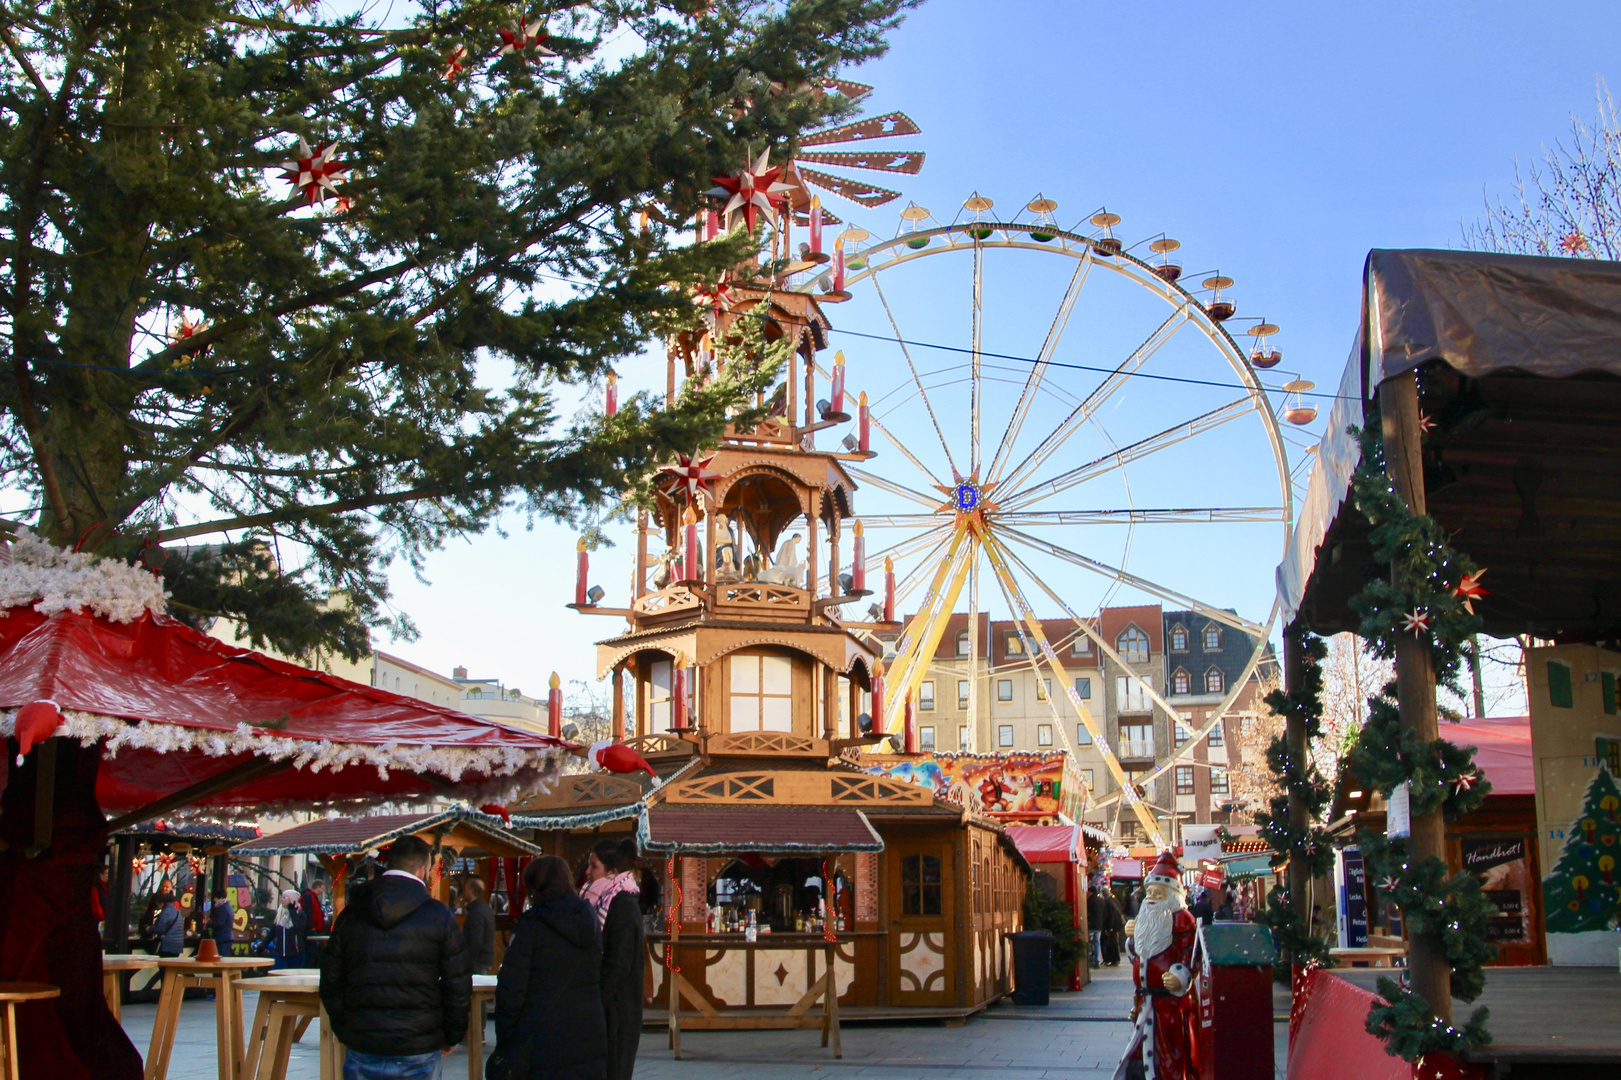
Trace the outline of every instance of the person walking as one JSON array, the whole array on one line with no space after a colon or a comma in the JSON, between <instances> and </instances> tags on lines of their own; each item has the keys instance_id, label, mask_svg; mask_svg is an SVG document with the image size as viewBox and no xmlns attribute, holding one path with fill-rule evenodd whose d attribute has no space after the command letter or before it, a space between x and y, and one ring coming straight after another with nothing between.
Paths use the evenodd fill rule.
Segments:
<instances>
[{"instance_id":1,"label":"person walking","mask_svg":"<svg viewBox=\"0 0 1621 1080\"><path fill-rule=\"evenodd\" d=\"M1120 949L1125 930L1125 917L1111 891L1105 891L1105 928L1102 944L1103 966L1118 966L1120 962Z\"/></svg>"},{"instance_id":2,"label":"person walking","mask_svg":"<svg viewBox=\"0 0 1621 1080\"><path fill-rule=\"evenodd\" d=\"M1095 886L1088 894L1086 908L1090 950L1090 961L1093 966L1101 966L1101 943L1104 926L1106 922L1106 911L1101 888Z\"/></svg>"},{"instance_id":3,"label":"person walking","mask_svg":"<svg viewBox=\"0 0 1621 1080\"><path fill-rule=\"evenodd\" d=\"M463 894L467 899L462 930L468 949L472 971L476 975L487 975L495 972L495 944L496 926L494 910L485 899L485 888L482 880L472 877L463 888Z\"/></svg>"},{"instance_id":4,"label":"person walking","mask_svg":"<svg viewBox=\"0 0 1621 1080\"><path fill-rule=\"evenodd\" d=\"M387 870L379 877L355 889L334 924L322 958L319 994L331 1021L333 1034L348 1048L343 1080L436 1080L442 1060L467 1034L472 990L471 970L465 941L450 909L429 894L425 881L432 856L431 848L416 836L395 840L387 852Z\"/></svg>"},{"instance_id":5,"label":"person walking","mask_svg":"<svg viewBox=\"0 0 1621 1080\"><path fill-rule=\"evenodd\" d=\"M275 960L274 969L305 967L306 938L309 922L296 889L286 889L281 894L277 911L271 930L271 950Z\"/></svg>"},{"instance_id":6,"label":"person walking","mask_svg":"<svg viewBox=\"0 0 1621 1080\"><path fill-rule=\"evenodd\" d=\"M606 1023L600 992L603 936L593 906L575 893L568 863L555 856L541 856L526 866L522 880L531 906L514 922L514 931L499 973L495 1001L497 1045L488 1074L508 1080L605 1080L607 1073Z\"/></svg>"},{"instance_id":7,"label":"person walking","mask_svg":"<svg viewBox=\"0 0 1621 1080\"><path fill-rule=\"evenodd\" d=\"M634 840L601 840L591 851L587 868L587 884L582 895L592 905L602 929L603 952L600 991L605 1013L607 1042L607 1080L631 1080L642 1027L644 928Z\"/></svg>"},{"instance_id":8,"label":"person walking","mask_svg":"<svg viewBox=\"0 0 1621 1080\"><path fill-rule=\"evenodd\" d=\"M209 911L209 923L211 934L222 956L229 956L235 939L234 926L234 910L227 897L224 885L222 885L216 889Z\"/></svg>"},{"instance_id":9,"label":"person walking","mask_svg":"<svg viewBox=\"0 0 1621 1080\"><path fill-rule=\"evenodd\" d=\"M184 918L179 902L167 880L162 883L168 887L166 892L160 888L160 905L154 916L149 933L154 942L156 954L160 957L180 957L184 946Z\"/></svg>"},{"instance_id":10,"label":"person walking","mask_svg":"<svg viewBox=\"0 0 1621 1080\"><path fill-rule=\"evenodd\" d=\"M1214 919L1214 910L1210 890L1201 888L1192 906L1189 910L1196 920L1206 926L1211 925Z\"/></svg>"},{"instance_id":11,"label":"person walking","mask_svg":"<svg viewBox=\"0 0 1621 1080\"><path fill-rule=\"evenodd\" d=\"M327 928L323 901L326 885L325 881L316 880L308 882L300 899L309 922L309 934L324 934Z\"/></svg>"}]
</instances>

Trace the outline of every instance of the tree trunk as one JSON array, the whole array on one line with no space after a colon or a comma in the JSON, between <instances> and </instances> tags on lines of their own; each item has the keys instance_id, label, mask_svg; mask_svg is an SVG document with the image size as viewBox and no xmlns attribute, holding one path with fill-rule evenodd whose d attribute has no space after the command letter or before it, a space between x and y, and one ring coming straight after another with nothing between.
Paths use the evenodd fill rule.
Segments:
<instances>
[{"instance_id":1,"label":"tree trunk","mask_svg":"<svg viewBox=\"0 0 1621 1080\"><path fill-rule=\"evenodd\" d=\"M1379 395L1387 470L1398 492L1415 514L1426 513L1416 374L1408 373L1387 380L1380 385ZM1438 737L1435 672L1429 644L1412 634L1398 638L1395 662L1401 727L1428 743ZM1423 997L1436 1017L1449 1024L1452 1017L1449 968L1440 934L1409 934L1408 962L1411 989ZM1418 861L1433 856L1445 863L1444 821L1439 806L1425 814L1412 814L1408 851L1411 860Z\"/></svg>"}]
</instances>

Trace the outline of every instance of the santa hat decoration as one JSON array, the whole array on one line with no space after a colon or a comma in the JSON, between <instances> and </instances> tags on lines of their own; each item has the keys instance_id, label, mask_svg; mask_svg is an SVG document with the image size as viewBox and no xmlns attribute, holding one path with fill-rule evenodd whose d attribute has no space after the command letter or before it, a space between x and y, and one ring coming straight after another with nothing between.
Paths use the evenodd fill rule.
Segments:
<instances>
[{"instance_id":1,"label":"santa hat decoration","mask_svg":"<svg viewBox=\"0 0 1621 1080\"><path fill-rule=\"evenodd\" d=\"M1153 867L1145 877L1145 884L1180 884L1181 878L1180 867L1171 851L1165 850L1160 852L1158 858Z\"/></svg>"},{"instance_id":2,"label":"santa hat decoration","mask_svg":"<svg viewBox=\"0 0 1621 1080\"><path fill-rule=\"evenodd\" d=\"M649 763L636 751L627 745L606 740L600 740L592 744L587 754L587 759L593 766L613 773L631 773L639 771L645 771L656 780L658 776Z\"/></svg>"},{"instance_id":3,"label":"santa hat decoration","mask_svg":"<svg viewBox=\"0 0 1621 1080\"><path fill-rule=\"evenodd\" d=\"M14 733L19 745L19 753L15 763L20 766L24 763L24 758L35 745L50 737L63 722L62 712L54 701L43 699L30 702L19 709L15 720Z\"/></svg>"},{"instance_id":4,"label":"santa hat decoration","mask_svg":"<svg viewBox=\"0 0 1621 1080\"><path fill-rule=\"evenodd\" d=\"M511 821L511 816L509 811L505 806L494 803L487 803L480 806L478 810L487 815L500 817L510 825Z\"/></svg>"}]
</instances>

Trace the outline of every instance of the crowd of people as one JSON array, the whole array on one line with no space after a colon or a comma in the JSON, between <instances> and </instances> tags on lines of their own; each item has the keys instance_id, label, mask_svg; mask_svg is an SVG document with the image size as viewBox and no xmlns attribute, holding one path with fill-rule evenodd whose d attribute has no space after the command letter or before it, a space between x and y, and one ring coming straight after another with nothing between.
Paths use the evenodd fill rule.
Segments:
<instances>
[{"instance_id":1,"label":"crowd of people","mask_svg":"<svg viewBox=\"0 0 1621 1080\"><path fill-rule=\"evenodd\" d=\"M534 858L522 873L526 907L517 917L498 972L494 1005L496 1045L485 1071L490 1080L631 1080L642 1022L644 920L658 905L657 879L641 868L633 840L599 841L578 874L556 856ZM390 845L383 874L351 891L321 957L320 994L337 1037L348 1048L344 1080L427 1080L439 1074L441 1060L467 1035L473 975L495 970L496 917L479 881L469 878L458 892L464 907L461 927L451 907L433 898L427 886L432 850L418 838L406 837ZM295 903L285 905L296 934Z\"/></svg>"}]
</instances>

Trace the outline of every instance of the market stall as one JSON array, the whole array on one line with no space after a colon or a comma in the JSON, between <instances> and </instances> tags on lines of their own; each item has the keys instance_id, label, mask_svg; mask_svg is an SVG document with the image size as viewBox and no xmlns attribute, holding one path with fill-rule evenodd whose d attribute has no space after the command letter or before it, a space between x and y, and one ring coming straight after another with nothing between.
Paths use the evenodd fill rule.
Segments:
<instances>
[{"instance_id":1,"label":"market stall","mask_svg":"<svg viewBox=\"0 0 1621 1080\"><path fill-rule=\"evenodd\" d=\"M1073 925L1080 929L1085 941L1091 929L1086 920L1087 880L1086 850L1081 825L1009 825L1006 832L1032 868L1031 887L1043 889L1070 906L1074 917ZM1054 979L1070 990L1081 990L1090 980L1088 950L1083 950L1079 961L1069 973L1054 971Z\"/></svg>"}]
</instances>

